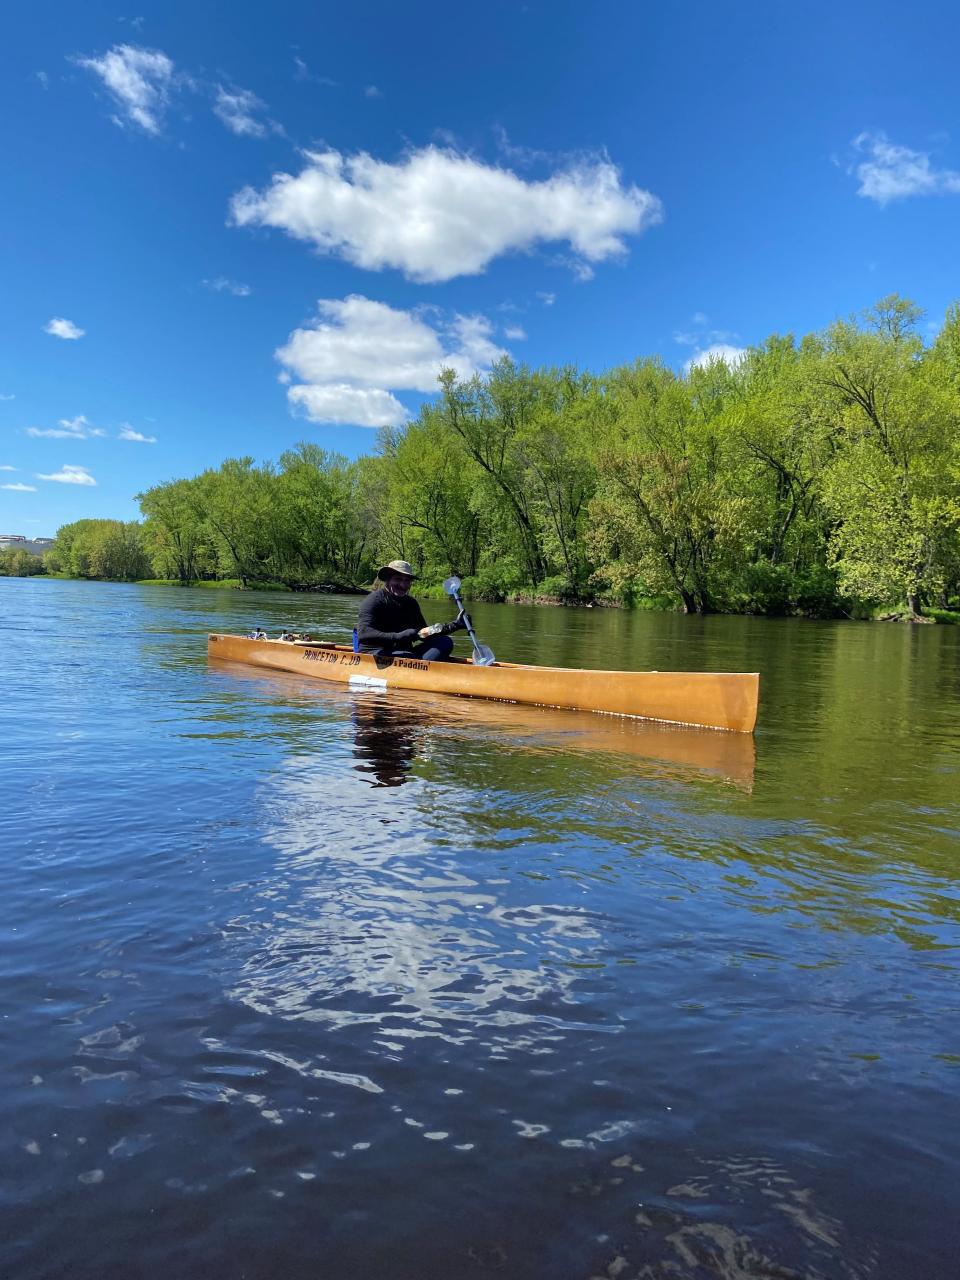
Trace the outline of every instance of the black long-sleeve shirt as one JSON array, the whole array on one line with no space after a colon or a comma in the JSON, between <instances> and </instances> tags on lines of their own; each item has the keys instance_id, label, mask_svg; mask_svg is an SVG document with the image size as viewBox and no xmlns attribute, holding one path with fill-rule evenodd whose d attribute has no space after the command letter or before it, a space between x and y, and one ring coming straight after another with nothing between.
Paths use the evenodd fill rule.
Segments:
<instances>
[{"instance_id":1,"label":"black long-sleeve shirt","mask_svg":"<svg viewBox=\"0 0 960 1280\"><path fill-rule=\"evenodd\" d=\"M357 625L359 646L362 652L375 652L385 649L409 647L418 640L418 632L426 623L418 602L411 596L398 597L393 595L384 588L379 588L366 597L360 608Z\"/></svg>"}]
</instances>

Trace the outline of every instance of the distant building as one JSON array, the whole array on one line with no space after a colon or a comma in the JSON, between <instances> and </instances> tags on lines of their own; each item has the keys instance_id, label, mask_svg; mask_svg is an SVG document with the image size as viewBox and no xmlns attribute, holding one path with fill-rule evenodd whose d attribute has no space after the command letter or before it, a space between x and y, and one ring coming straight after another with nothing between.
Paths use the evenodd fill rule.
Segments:
<instances>
[{"instance_id":1,"label":"distant building","mask_svg":"<svg viewBox=\"0 0 960 1280\"><path fill-rule=\"evenodd\" d=\"M41 556L54 545L55 540L51 538L43 538L29 539L23 535L0 535L0 550L11 549L20 549L37 556Z\"/></svg>"}]
</instances>

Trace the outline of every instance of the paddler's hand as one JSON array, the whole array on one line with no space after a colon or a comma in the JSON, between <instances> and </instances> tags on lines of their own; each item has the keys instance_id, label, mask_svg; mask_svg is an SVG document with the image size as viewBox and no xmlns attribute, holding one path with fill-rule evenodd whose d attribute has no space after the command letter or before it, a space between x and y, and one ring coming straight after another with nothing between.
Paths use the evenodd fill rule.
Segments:
<instances>
[{"instance_id":1,"label":"paddler's hand","mask_svg":"<svg viewBox=\"0 0 960 1280\"><path fill-rule=\"evenodd\" d=\"M464 624L459 616L456 620L447 622L432 624L420 630L419 636L424 639L440 635L449 635L456 631L463 629Z\"/></svg>"}]
</instances>

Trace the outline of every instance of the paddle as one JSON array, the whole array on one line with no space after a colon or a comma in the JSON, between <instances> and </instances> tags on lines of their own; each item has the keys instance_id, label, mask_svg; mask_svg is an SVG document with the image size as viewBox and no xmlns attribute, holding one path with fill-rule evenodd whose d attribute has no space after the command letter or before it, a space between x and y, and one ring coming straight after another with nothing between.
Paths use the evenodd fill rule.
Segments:
<instances>
[{"instance_id":1,"label":"paddle","mask_svg":"<svg viewBox=\"0 0 960 1280\"><path fill-rule=\"evenodd\" d=\"M485 666L493 664L496 657L490 647L480 643L473 628L471 620L465 610L459 594L462 580L455 576L450 576L443 582L443 590L454 599L462 615L473 646L474 654L474 665Z\"/></svg>"}]
</instances>

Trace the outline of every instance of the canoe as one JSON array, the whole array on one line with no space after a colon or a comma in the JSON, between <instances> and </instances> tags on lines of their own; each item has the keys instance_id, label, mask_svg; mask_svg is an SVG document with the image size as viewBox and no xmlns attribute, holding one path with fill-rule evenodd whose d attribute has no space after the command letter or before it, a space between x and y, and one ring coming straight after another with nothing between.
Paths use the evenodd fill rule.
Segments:
<instances>
[{"instance_id":1,"label":"canoe","mask_svg":"<svg viewBox=\"0 0 960 1280\"><path fill-rule=\"evenodd\" d=\"M758 673L632 672L558 668L500 662L480 667L468 659L454 658L440 662L357 653L333 642L259 639L213 633L207 638L210 658L300 674L367 689L404 689L616 715L744 733L752 733L756 721L759 686Z\"/></svg>"}]
</instances>

